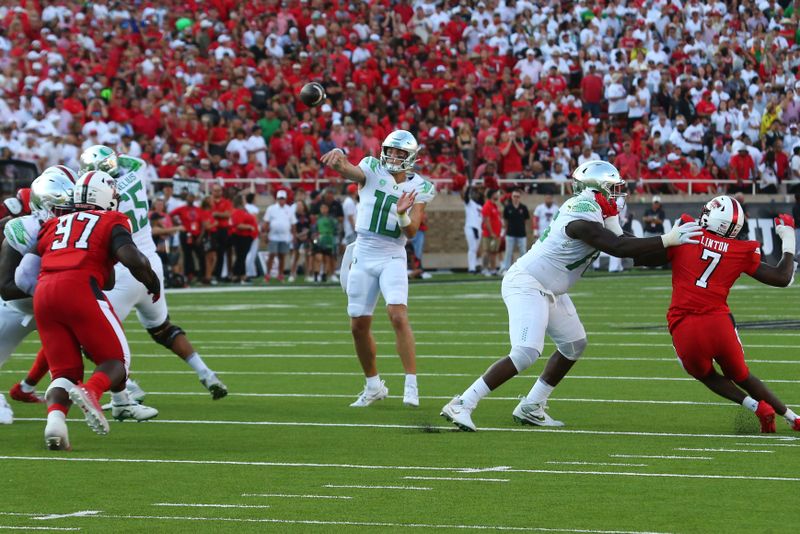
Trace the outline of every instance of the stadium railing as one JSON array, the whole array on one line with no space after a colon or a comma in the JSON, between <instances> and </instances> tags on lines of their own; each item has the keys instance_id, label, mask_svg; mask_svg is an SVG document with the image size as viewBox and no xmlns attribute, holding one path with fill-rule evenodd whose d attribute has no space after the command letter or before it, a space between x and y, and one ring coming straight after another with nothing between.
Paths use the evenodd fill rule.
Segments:
<instances>
[{"instance_id":1,"label":"stadium railing","mask_svg":"<svg viewBox=\"0 0 800 534\"><path fill-rule=\"evenodd\" d=\"M270 193L276 186L294 188L300 186L312 186L316 190L330 186L342 184L343 180L323 178L313 180L294 178L203 179L160 178L149 183L151 196L156 190L156 185L172 184L177 195L184 188L205 195L209 194L212 186L217 184L236 187L240 189L255 193L264 194ZM641 182L648 186L656 186L664 184L672 184L678 186L685 186L685 194L693 195L699 185L703 188L732 185L738 184L735 180L686 179L679 180L663 179L648 179ZM569 193L570 182L555 181L551 179L497 179L499 186L553 185L561 196ZM429 178L437 186L437 190L449 190L452 185L452 179ZM785 193L784 188L800 184L800 180L783 181L779 186L779 193ZM749 194L758 194L758 182L748 182ZM706 193L703 189L699 194ZM659 192L660 195L668 194Z\"/></svg>"}]
</instances>

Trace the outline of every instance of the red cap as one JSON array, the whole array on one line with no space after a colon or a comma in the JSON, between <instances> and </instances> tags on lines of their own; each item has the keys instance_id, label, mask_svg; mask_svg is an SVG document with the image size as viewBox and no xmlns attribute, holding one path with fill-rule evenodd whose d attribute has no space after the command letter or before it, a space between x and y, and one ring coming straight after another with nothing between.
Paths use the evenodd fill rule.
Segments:
<instances>
[{"instance_id":1,"label":"red cap","mask_svg":"<svg viewBox=\"0 0 800 534\"><path fill-rule=\"evenodd\" d=\"M347 190L348 194L350 194L358 192L358 184L354 183L352 183L347 186Z\"/></svg>"}]
</instances>

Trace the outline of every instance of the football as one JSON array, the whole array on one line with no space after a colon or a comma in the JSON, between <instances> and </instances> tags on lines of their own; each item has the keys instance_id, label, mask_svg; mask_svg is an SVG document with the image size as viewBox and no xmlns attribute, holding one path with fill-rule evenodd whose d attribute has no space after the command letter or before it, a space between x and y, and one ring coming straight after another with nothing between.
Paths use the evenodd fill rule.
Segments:
<instances>
[{"instance_id":1,"label":"football","mask_svg":"<svg viewBox=\"0 0 800 534\"><path fill-rule=\"evenodd\" d=\"M326 97L325 91L321 84L314 82L310 82L303 86L299 95L301 100L306 106L313 107L317 106L323 103Z\"/></svg>"}]
</instances>

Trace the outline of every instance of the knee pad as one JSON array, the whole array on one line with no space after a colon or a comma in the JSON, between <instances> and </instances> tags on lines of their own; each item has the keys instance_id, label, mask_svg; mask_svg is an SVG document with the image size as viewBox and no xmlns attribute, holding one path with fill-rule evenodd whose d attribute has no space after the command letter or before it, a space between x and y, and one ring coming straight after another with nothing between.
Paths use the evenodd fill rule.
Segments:
<instances>
[{"instance_id":1,"label":"knee pad","mask_svg":"<svg viewBox=\"0 0 800 534\"><path fill-rule=\"evenodd\" d=\"M178 335L185 334L185 332L179 327L170 323L169 318L167 321L158 327L146 329L153 339L153 340L169 349L170 349L175 339Z\"/></svg>"},{"instance_id":2,"label":"knee pad","mask_svg":"<svg viewBox=\"0 0 800 534\"><path fill-rule=\"evenodd\" d=\"M509 357L517 370L520 373L533 365L540 355L540 352L534 348L517 346L512 346Z\"/></svg>"},{"instance_id":3,"label":"knee pad","mask_svg":"<svg viewBox=\"0 0 800 534\"><path fill-rule=\"evenodd\" d=\"M45 399L50 391L55 388L61 388L65 390L68 394L74 386L75 388L75 383L67 378L60 377L53 380L48 387L45 393Z\"/></svg>"},{"instance_id":4,"label":"knee pad","mask_svg":"<svg viewBox=\"0 0 800 534\"><path fill-rule=\"evenodd\" d=\"M587 338L582 338L582 339L568 343L556 345L558 350L565 358L576 362L581 356L585 350L588 344Z\"/></svg>"}]
</instances>

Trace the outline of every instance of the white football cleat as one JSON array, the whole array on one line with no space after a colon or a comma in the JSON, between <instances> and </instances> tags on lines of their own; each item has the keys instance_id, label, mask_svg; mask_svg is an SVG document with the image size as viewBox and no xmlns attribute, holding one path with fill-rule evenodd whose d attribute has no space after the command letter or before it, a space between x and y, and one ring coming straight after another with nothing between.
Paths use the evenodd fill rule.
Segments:
<instances>
[{"instance_id":1,"label":"white football cleat","mask_svg":"<svg viewBox=\"0 0 800 534\"><path fill-rule=\"evenodd\" d=\"M71 450L68 434L68 429L64 419L52 419L48 418L47 424L45 430L45 444L48 450Z\"/></svg>"},{"instance_id":2,"label":"white football cleat","mask_svg":"<svg viewBox=\"0 0 800 534\"><path fill-rule=\"evenodd\" d=\"M211 393L213 400L218 400L228 395L227 387L218 378L214 372L208 374L203 378L200 379L201 384Z\"/></svg>"},{"instance_id":3,"label":"white football cleat","mask_svg":"<svg viewBox=\"0 0 800 534\"><path fill-rule=\"evenodd\" d=\"M364 390L361 393L356 400L349 407L365 407L370 405L374 402L384 399L388 396L388 389L385 385L385 381L381 381L379 388L371 389L365 386Z\"/></svg>"},{"instance_id":4,"label":"white football cleat","mask_svg":"<svg viewBox=\"0 0 800 534\"><path fill-rule=\"evenodd\" d=\"M523 425L529 425L549 427L561 427L565 425L562 421L555 420L545 412L546 402L538 403L529 401L525 398L521 398L520 402L512 413L514 420Z\"/></svg>"},{"instance_id":5,"label":"white football cleat","mask_svg":"<svg viewBox=\"0 0 800 534\"><path fill-rule=\"evenodd\" d=\"M412 407L419 407L419 400L418 389L416 385L412 385L408 384L410 385L405 385L404 391L403 402L404 405Z\"/></svg>"},{"instance_id":6,"label":"white football cleat","mask_svg":"<svg viewBox=\"0 0 800 534\"><path fill-rule=\"evenodd\" d=\"M470 409L464 406L462 398L457 395L447 404L442 409L440 415L457 426L460 429L464 431L475 432L477 429L471 418L472 409Z\"/></svg>"},{"instance_id":7,"label":"white football cleat","mask_svg":"<svg viewBox=\"0 0 800 534\"><path fill-rule=\"evenodd\" d=\"M146 396L146 392L140 387L136 381L129 379L126 382L126 388L128 392L130 399L138 403L142 403Z\"/></svg>"},{"instance_id":8,"label":"white football cleat","mask_svg":"<svg viewBox=\"0 0 800 534\"><path fill-rule=\"evenodd\" d=\"M9 424L13 423L13 411L10 406L5 399L4 395L0 394L0 424Z\"/></svg>"},{"instance_id":9,"label":"white football cleat","mask_svg":"<svg viewBox=\"0 0 800 534\"><path fill-rule=\"evenodd\" d=\"M84 413L87 425L96 433L100 435L106 435L110 431L109 426L102 409L94 394L87 390L81 385L77 385L70 390L69 397Z\"/></svg>"},{"instance_id":10,"label":"white football cleat","mask_svg":"<svg viewBox=\"0 0 800 534\"><path fill-rule=\"evenodd\" d=\"M111 409L113 418L119 421L122 421L132 419L138 422L146 421L157 417L159 413L157 409L136 403L133 403L125 405L115 405L112 403Z\"/></svg>"}]
</instances>

